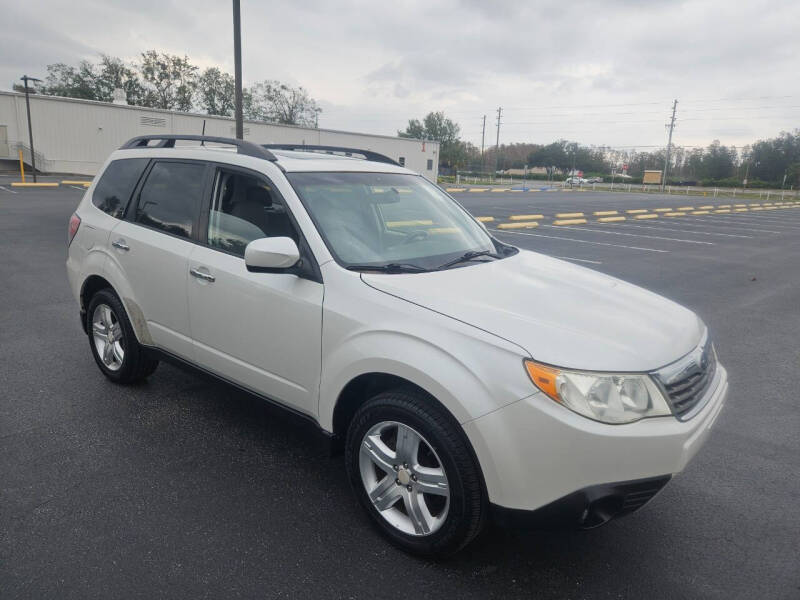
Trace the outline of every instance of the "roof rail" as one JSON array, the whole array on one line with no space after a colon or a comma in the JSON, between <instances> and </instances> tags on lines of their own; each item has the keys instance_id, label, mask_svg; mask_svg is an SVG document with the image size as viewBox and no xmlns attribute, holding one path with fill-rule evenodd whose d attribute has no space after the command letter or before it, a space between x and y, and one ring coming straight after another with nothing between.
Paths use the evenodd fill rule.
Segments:
<instances>
[{"instance_id":1,"label":"roof rail","mask_svg":"<svg viewBox=\"0 0 800 600\"><path fill-rule=\"evenodd\" d=\"M322 153L334 155L343 154L348 157L355 155L363 156L365 160L384 163L401 166L398 162L382 154L367 150L352 148L322 145L288 144L263 144L262 147L269 149L312 152Z\"/></svg>"},{"instance_id":2,"label":"roof rail","mask_svg":"<svg viewBox=\"0 0 800 600\"><path fill-rule=\"evenodd\" d=\"M173 148L178 140L209 142L236 146L238 154L260 158L272 161L277 161L275 155L264 147L251 142L232 138L198 135L161 134L134 137L121 146L120 149L131 149L148 147L155 148ZM159 144L149 147L149 143L155 140L162 140Z\"/></svg>"}]
</instances>

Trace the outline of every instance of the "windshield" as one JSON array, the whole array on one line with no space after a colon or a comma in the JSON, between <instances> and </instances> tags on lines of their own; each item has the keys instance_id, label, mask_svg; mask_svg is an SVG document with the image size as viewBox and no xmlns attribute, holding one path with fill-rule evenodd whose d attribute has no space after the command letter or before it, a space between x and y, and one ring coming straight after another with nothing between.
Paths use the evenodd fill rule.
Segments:
<instances>
[{"instance_id":1,"label":"windshield","mask_svg":"<svg viewBox=\"0 0 800 600\"><path fill-rule=\"evenodd\" d=\"M288 177L337 261L345 267L372 266L378 267L390 265L422 270L433 269L468 252L480 252L482 256L494 256L503 245L496 244L484 229L467 214L456 202L421 176L408 174L348 173L287 173Z\"/></svg>"}]
</instances>

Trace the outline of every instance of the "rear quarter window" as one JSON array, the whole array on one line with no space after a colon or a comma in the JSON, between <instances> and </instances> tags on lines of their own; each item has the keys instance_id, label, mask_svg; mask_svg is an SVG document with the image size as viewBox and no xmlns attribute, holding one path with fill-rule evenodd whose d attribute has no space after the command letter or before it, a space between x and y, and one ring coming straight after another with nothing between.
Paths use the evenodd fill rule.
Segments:
<instances>
[{"instance_id":1,"label":"rear quarter window","mask_svg":"<svg viewBox=\"0 0 800 600\"><path fill-rule=\"evenodd\" d=\"M97 208L118 219L122 218L138 181L148 163L149 159L145 158L135 158L131 159L121 159L111 162L103 173L94 190L92 198L92 202Z\"/></svg>"}]
</instances>

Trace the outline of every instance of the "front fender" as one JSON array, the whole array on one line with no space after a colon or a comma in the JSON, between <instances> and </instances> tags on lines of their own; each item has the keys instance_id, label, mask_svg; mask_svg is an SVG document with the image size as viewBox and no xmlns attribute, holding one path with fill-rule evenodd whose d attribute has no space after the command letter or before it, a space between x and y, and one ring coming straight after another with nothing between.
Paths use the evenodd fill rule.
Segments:
<instances>
[{"instance_id":1,"label":"front fender","mask_svg":"<svg viewBox=\"0 0 800 600\"><path fill-rule=\"evenodd\" d=\"M333 411L343 390L354 378L369 373L379 373L397 376L415 384L436 398L460 423L464 423L532 394L534 389L525 372L522 360L526 355L522 349L492 335L445 316L379 292L372 292L379 295L380 309L362 301L358 306L358 323L352 313L326 310L324 318L322 375L320 389L319 421L324 430L333 431Z\"/></svg>"}]
</instances>

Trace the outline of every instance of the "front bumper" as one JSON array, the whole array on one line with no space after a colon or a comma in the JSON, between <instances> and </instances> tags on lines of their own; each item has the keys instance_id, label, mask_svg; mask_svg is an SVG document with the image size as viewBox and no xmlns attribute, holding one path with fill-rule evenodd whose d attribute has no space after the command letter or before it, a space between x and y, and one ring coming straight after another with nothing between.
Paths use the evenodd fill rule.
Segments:
<instances>
[{"instance_id":1,"label":"front bumper","mask_svg":"<svg viewBox=\"0 0 800 600\"><path fill-rule=\"evenodd\" d=\"M663 480L662 487L673 474L683 470L705 441L726 399L728 387L726 370L720 365L707 392L709 398L694 417L684 422L672 417L649 418L627 425L608 425L587 419L557 404L543 394L538 393L467 423L464 427L480 462L490 501L498 514L507 509L514 511L534 511L555 503L571 507L566 513L581 513L602 498L613 498L598 505L598 519L610 511L620 514L619 497L624 504L627 486L645 480ZM567 520L583 526L592 526L586 517ZM549 520L564 521L545 510L542 514L552 516Z\"/></svg>"}]
</instances>

